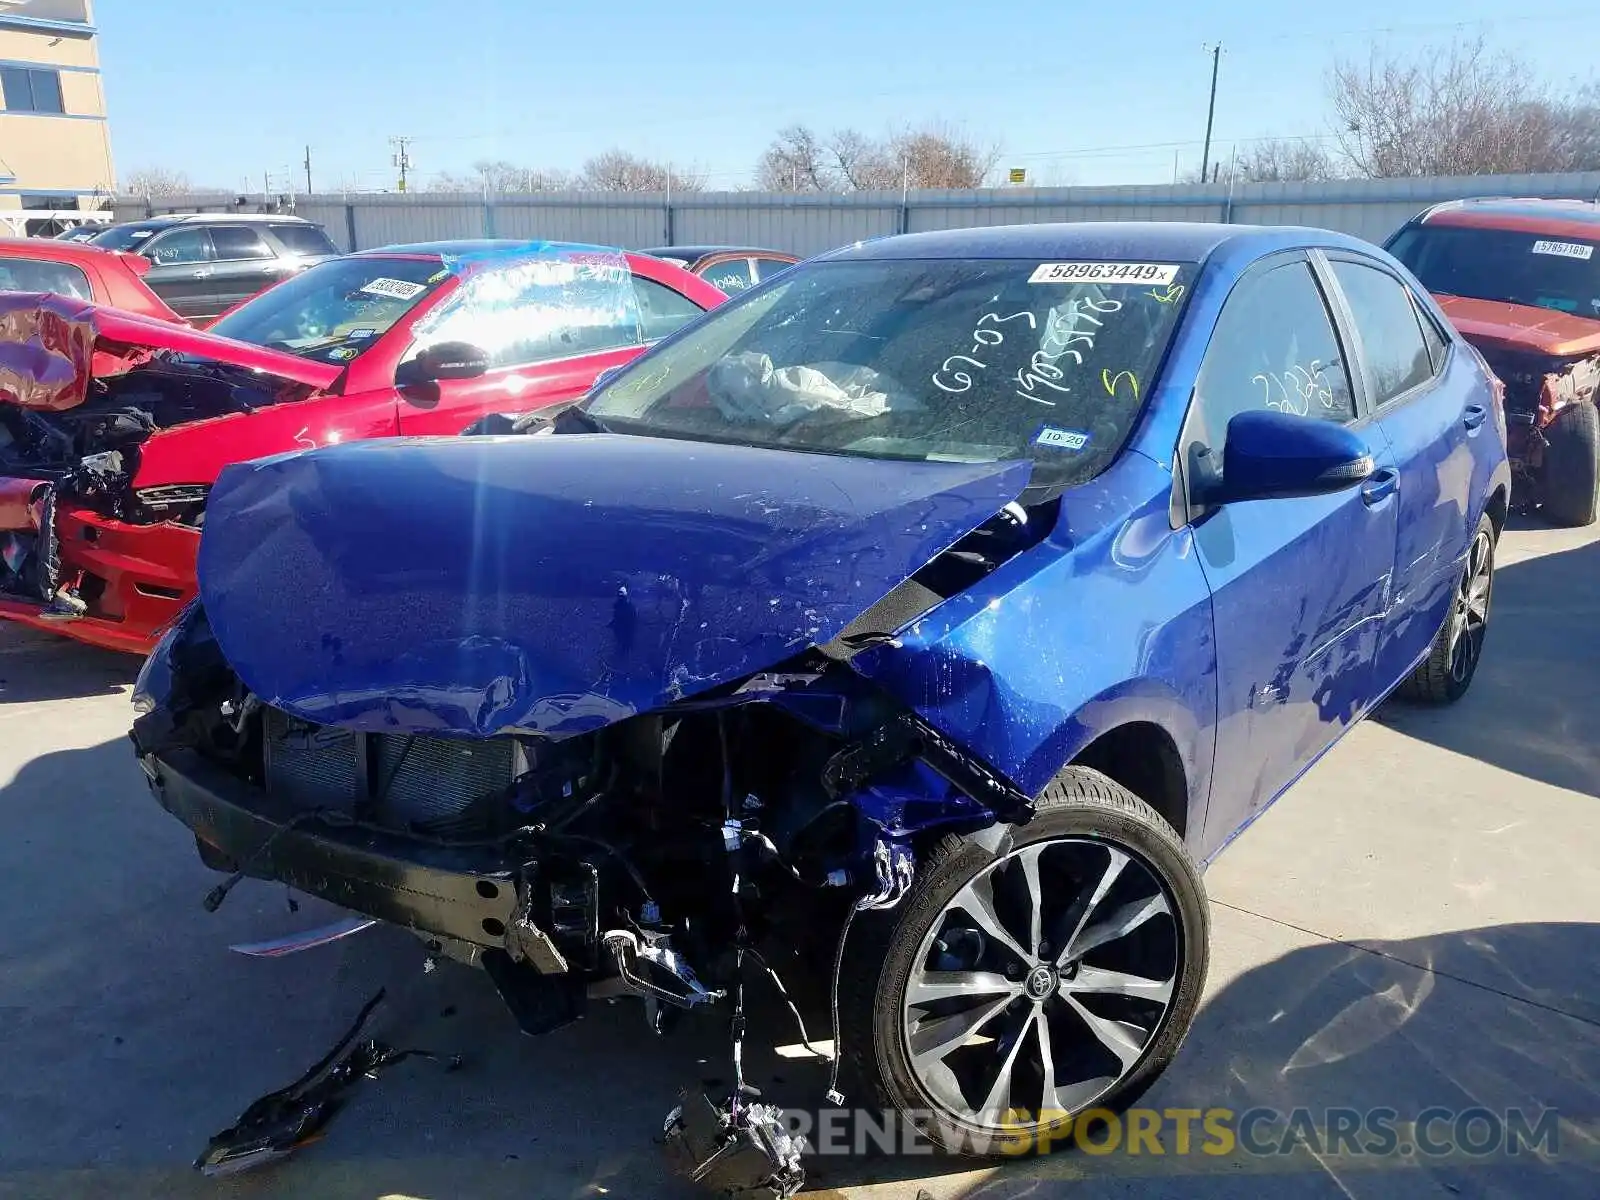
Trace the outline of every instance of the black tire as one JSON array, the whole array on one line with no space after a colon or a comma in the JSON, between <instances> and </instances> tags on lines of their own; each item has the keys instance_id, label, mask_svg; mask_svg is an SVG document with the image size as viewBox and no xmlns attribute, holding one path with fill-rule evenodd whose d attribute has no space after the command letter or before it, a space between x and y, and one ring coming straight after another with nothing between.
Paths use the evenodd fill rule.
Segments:
<instances>
[{"instance_id":1,"label":"black tire","mask_svg":"<svg viewBox=\"0 0 1600 1200\"><path fill-rule=\"evenodd\" d=\"M1038 796L1036 817L1023 826L1001 826L963 837L947 835L923 858L910 893L895 910L861 913L852 932L840 1009L842 1053L865 1103L898 1112L945 1150L976 1156L1046 1153L1071 1139L1072 1118L1087 1109L1118 1111L1133 1103L1171 1062L1193 1022L1202 995L1209 958L1209 911L1201 875L1176 833L1149 805L1099 772L1076 766L1064 769ZM1103 939L1066 966L1048 944L1035 947L1060 975L1045 998L1033 994L1037 965L1022 984L1029 991L975 1024L958 1014L967 1031L947 1054L968 1054L970 1040L1002 1044L1005 1033L974 1039L974 1034L1021 1019L1015 1041L1056 1048L1052 1063L1102 1053L1111 1043L1093 1041L1091 1028L1066 997L1107 989L1074 990L1066 972L1092 971L1111 977L1098 963L1141 948L1175 963L1165 1010L1122 1049L1131 1056L1109 1087L1077 1104L1050 1104L1054 1089L1044 1094L1030 1117L1007 1121L1003 1128L962 1118L919 1081L911 1060L907 989L914 970L925 981L927 964L946 954L948 907L967 886L985 878L997 906L1008 881L1027 874L1019 853L1036 846L1032 878L1060 882L1071 903L1055 909L1048 927L1062 931L1067 946ZM1127 870L1080 913L1073 906L1092 897L1092 870L1078 874L1074 864L1098 854L1114 865L1116 851L1143 868L1143 874ZM1166 906L1152 916L1128 916L1144 903L1130 885L1148 877ZM1142 1005L1150 1000L1101 995L1095 1004ZM1011 908L1008 925L1031 924L1030 910ZM1010 1079L1006 1099L1016 1097L1017 1072L1000 1066ZM1082 1031L1078 1041L1062 1035L1062 1021ZM1103 931L1126 923L1129 932L1104 939ZM1125 1015L1091 1014L1108 1022L1130 1019ZM1116 976L1131 982L1148 972L1139 970ZM980 952L1006 951L996 941ZM963 992L952 1003L967 1004L971 994ZM1046 1075L1036 1062L1030 1065L1042 1081Z\"/></svg>"},{"instance_id":2,"label":"black tire","mask_svg":"<svg viewBox=\"0 0 1600 1200\"><path fill-rule=\"evenodd\" d=\"M1449 611L1430 648L1428 655L1402 684L1397 694L1406 700L1439 705L1454 703L1468 691L1480 661L1490 612L1497 533L1493 521L1487 515L1481 516L1463 570L1454 590ZM1481 612L1476 609L1481 596Z\"/></svg>"},{"instance_id":3,"label":"black tire","mask_svg":"<svg viewBox=\"0 0 1600 1200\"><path fill-rule=\"evenodd\" d=\"M1545 433L1548 444L1545 451L1540 489L1543 515L1550 523L1575 527L1591 525L1600 515L1600 414L1592 402L1571 404L1559 412Z\"/></svg>"}]
</instances>

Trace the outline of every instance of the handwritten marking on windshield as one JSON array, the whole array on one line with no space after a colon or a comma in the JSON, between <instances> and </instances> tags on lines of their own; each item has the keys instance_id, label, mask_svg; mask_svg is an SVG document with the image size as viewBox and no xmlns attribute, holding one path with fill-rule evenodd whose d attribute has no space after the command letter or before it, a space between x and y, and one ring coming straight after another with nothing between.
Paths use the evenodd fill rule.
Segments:
<instances>
[{"instance_id":1,"label":"handwritten marking on windshield","mask_svg":"<svg viewBox=\"0 0 1600 1200\"><path fill-rule=\"evenodd\" d=\"M1139 383L1136 375L1128 370L1124 370L1114 375L1107 369L1102 369L1101 379L1108 395L1113 397L1117 396L1117 387L1123 380L1127 380L1135 400L1139 400Z\"/></svg>"},{"instance_id":2,"label":"handwritten marking on windshield","mask_svg":"<svg viewBox=\"0 0 1600 1200\"><path fill-rule=\"evenodd\" d=\"M985 347L998 346L1004 342L1005 336L1001 330L984 327L986 323L1000 324L1024 318L1032 331L1038 327L1033 313L1023 311L1003 317L991 312L981 315L973 334L973 343L970 354L953 355L945 359L932 378L934 385L944 391L955 394L966 392L972 387L973 377L966 371L952 368L952 363L966 363L979 370L987 369L986 364L974 355L982 353ZM943 382L941 376L949 376L950 383Z\"/></svg>"},{"instance_id":3,"label":"handwritten marking on windshield","mask_svg":"<svg viewBox=\"0 0 1600 1200\"><path fill-rule=\"evenodd\" d=\"M1146 294L1160 303L1167 304L1178 302L1186 292L1183 285L1174 284L1168 286L1164 291L1152 290Z\"/></svg>"},{"instance_id":4,"label":"handwritten marking on windshield","mask_svg":"<svg viewBox=\"0 0 1600 1200\"><path fill-rule=\"evenodd\" d=\"M1098 330L1105 324L1095 314L1107 315L1121 310L1122 302L1113 300L1100 301L1075 299L1053 312L1040 347L1016 376L1019 397L1054 407L1055 402L1036 392L1036 388L1043 387L1059 393L1068 393L1072 389L1058 381L1066 377L1058 361L1070 356L1074 365L1082 365L1083 355L1073 346L1084 345L1092 352ZM1095 326L1093 330L1081 327L1080 323Z\"/></svg>"}]
</instances>

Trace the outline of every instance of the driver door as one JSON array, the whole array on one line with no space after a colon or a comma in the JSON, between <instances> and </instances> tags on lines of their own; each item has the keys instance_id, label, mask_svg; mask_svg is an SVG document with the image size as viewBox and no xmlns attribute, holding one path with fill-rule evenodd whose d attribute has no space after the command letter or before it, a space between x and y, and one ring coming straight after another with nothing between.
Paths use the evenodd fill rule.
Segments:
<instances>
[{"instance_id":1,"label":"driver door","mask_svg":"<svg viewBox=\"0 0 1600 1200\"><path fill-rule=\"evenodd\" d=\"M1365 433L1377 470L1366 482L1320 496L1239 501L1203 507L1185 498L1200 562L1212 592L1218 667L1217 763L1207 821L1234 831L1270 803L1372 703L1375 684L1374 659L1390 598L1397 543L1398 475L1381 429L1365 417L1363 397L1317 275L1302 253L1269 258L1242 277L1225 303L1202 366L1179 447L1185 480L1194 480L1221 463L1228 421L1237 413L1262 407L1351 426Z\"/></svg>"}]
</instances>

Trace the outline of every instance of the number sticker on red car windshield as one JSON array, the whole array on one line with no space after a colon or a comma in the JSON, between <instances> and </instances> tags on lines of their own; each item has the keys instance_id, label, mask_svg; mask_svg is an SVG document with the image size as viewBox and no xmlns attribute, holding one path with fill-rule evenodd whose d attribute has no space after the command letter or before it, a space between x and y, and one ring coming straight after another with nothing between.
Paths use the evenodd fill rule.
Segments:
<instances>
[{"instance_id":1,"label":"number sticker on red car windshield","mask_svg":"<svg viewBox=\"0 0 1600 1200\"><path fill-rule=\"evenodd\" d=\"M387 278L377 278L364 285L359 291L375 295L404 301L413 299L427 289L424 285L412 282Z\"/></svg>"},{"instance_id":2,"label":"number sticker on red car windshield","mask_svg":"<svg viewBox=\"0 0 1600 1200\"><path fill-rule=\"evenodd\" d=\"M1532 253L1537 254L1550 255L1583 260L1590 260L1595 247L1591 244L1544 240L1539 240L1533 244Z\"/></svg>"},{"instance_id":3,"label":"number sticker on red car windshield","mask_svg":"<svg viewBox=\"0 0 1600 1200\"><path fill-rule=\"evenodd\" d=\"M1029 283L1086 283L1154 285L1163 286L1173 283L1180 269L1176 264L1108 262L1067 262L1040 264L1030 276Z\"/></svg>"}]
</instances>

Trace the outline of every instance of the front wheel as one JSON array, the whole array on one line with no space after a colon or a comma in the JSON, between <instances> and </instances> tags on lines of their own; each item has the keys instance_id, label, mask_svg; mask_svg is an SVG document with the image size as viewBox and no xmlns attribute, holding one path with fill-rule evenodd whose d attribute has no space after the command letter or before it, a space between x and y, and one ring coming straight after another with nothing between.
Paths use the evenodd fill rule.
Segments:
<instances>
[{"instance_id":1,"label":"front wheel","mask_svg":"<svg viewBox=\"0 0 1600 1200\"><path fill-rule=\"evenodd\" d=\"M946 1150L972 1155L1040 1153L1068 1137L1073 1117L1090 1108L1116 1110L1132 1103L1172 1061L1198 1010L1208 963L1209 917L1201 875L1176 834L1148 805L1097 771L1069 766L1045 789L1029 824L944 839L924 862L913 890L897 910L864 915L841 1008L842 1051L880 1104L901 1114Z\"/></svg>"},{"instance_id":2,"label":"front wheel","mask_svg":"<svg viewBox=\"0 0 1600 1200\"><path fill-rule=\"evenodd\" d=\"M1580 527L1594 523L1600 513L1600 414L1593 403L1584 402L1571 405L1558 413L1546 432L1548 444L1545 450L1541 491L1543 516L1557 525Z\"/></svg>"},{"instance_id":3,"label":"front wheel","mask_svg":"<svg viewBox=\"0 0 1600 1200\"><path fill-rule=\"evenodd\" d=\"M1454 702L1467 692L1478 668L1487 629L1492 595L1496 532L1493 522L1487 515L1481 517L1455 590L1445 622L1435 636L1428 655L1399 688L1400 697L1440 705Z\"/></svg>"}]
</instances>

